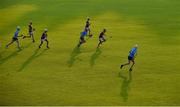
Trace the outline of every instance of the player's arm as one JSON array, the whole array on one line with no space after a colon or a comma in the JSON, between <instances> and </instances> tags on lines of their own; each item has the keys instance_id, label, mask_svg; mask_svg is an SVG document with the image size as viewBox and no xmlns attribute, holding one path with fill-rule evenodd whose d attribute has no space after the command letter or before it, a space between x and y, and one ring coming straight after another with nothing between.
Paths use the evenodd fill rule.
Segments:
<instances>
[{"instance_id":1,"label":"player's arm","mask_svg":"<svg viewBox=\"0 0 180 107\"><path fill-rule=\"evenodd\" d=\"M23 34L19 35L21 36L16 36L19 37L23 37Z\"/></svg>"},{"instance_id":2,"label":"player's arm","mask_svg":"<svg viewBox=\"0 0 180 107\"><path fill-rule=\"evenodd\" d=\"M106 40L106 35L103 35L103 38L105 42Z\"/></svg>"},{"instance_id":3,"label":"player's arm","mask_svg":"<svg viewBox=\"0 0 180 107\"><path fill-rule=\"evenodd\" d=\"M134 56L135 59L137 56L137 51Z\"/></svg>"},{"instance_id":4,"label":"player's arm","mask_svg":"<svg viewBox=\"0 0 180 107\"><path fill-rule=\"evenodd\" d=\"M46 40L48 36L46 33Z\"/></svg>"},{"instance_id":5,"label":"player's arm","mask_svg":"<svg viewBox=\"0 0 180 107\"><path fill-rule=\"evenodd\" d=\"M33 28L33 32L34 31L37 29Z\"/></svg>"},{"instance_id":6,"label":"player's arm","mask_svg":"<svg viewBox=\"0 0 180 107\"><path fill-rule=\"evenodd\" d=\"M18 36L16 37L22 37L23 35L24 34L18 35L18 33L14 34Z\"/></svg>"}]
</instances>

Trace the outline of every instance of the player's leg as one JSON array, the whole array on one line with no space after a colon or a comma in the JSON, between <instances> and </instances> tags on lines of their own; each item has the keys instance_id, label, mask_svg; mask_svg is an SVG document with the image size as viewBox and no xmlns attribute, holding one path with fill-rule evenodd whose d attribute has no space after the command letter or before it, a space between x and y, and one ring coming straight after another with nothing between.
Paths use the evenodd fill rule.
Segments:
<instances>
[{"instance_id":1,"label":"player's leg","mask_svg":"<svg viewBox=\"0 0 180 107\"><path fill-rule=\"evenodd\" d=\"M27 38L31 38L31 32L28 33L29 36L25 36L24 34L23 39Z\"/></svg>"},{"instance_id":2,"label":"player's leg","mask_svg":"<svg viewBox=\"0 0 180 107\"><path fill-rule=\"evenodd\" d=\"M81 37L77 46L80 47L82 43Z\"/></svg>"},{"instance_id":3,"label":"player's leg","mask_svg":"<svg viewBox=\"0 0 180 107\"><path fill-rule=\"evenodd\" d=\"M85 40L85 39L83 39L82 44L87 42Z\"/></svg>"},{"instance_id":4,"label":"player's leg","mask_svg":"<svg viewBox=\"0 0 180 107\"><path fill-rule=\"evenodd\" d=\"M79 42L78 47L80 47L82 43L83 42Z\"/></svg>"},{"instance_id":5,"label":"player's leg","mask_svg":"<svg viewBox=\"0 0 180 107\"><path fill-rule=\"evenodd\" d=\"M128 60L128 63L122 64L120 68L122 69L123 67L130 64L131 60Z\"/></svg>"},{"instance_id":6,"label":"player's leg","mask_svg":"<svg viewBox=\"0 0 180 107\"><path fill-rule=\"evenodd\" d=\"M42 45L44 40L41 40L41 42L39 46L40 49Z\"/></svg>"},{"instance_id":7,"label":"player's leg","mask_svg":"<svg viewBox=\"0 0 180 107\"><path fill-rule=\"evenodd\" d=\"M89 27L88 30L89 36L91 36L91 31Z\"/></svg>"},{"instance_id":8,"label":"player's leg","mask_svg":"<svg viewBox=\"0 0 180 107\"><path fill-rule=\"evenodd\" d=\"M23 39L27 38L31 38L31 36L23 36Z\"/></svg>"},{"instance_id":9,"label":"player's leg","mask_svg":"<svg viewBox=\"0 0 180 107\"><path fill-rule=\"evenodd\" d=\"M103 38L100 38L99 42L98 47L103 44L103 42L107 41Z\"/></svg>"},{"instance_id":10,"label":"player's leg","mask_svg":"<svg viewBox=\"0 0 180 107\"><path fill-rule=\"evenodd\" d=\"M84 38L80 38L80 40L78 46L79 48L84 42L85 44L85 42Z\"/></svg>"},{"instance_id":11,"label":"player's leg","mask_svg":"<svg viewBox=\"0 0 180 107\"><path fill-rule=\"evenodd\" d=\"M11 42L6 45L6 49L7 48L14 42L14 39L12 39Z\"/></svg>"},{"instance_id":12,"label":"player's leg","mask_svg":"<svg viewBox=\"0 0 180 107\"><path fill-rule=\"evenodd\" d=\"M101 38L99 38L99 42L97 48L101 46L100 45L102 44L103 39Z\"/></svg>"},{"instance_id":13,"label":"player's leg","mask_svg":"<svg viewBox=\"0 0 180 107\"><path fill-rule=\"evenodd\" d=\"M32 39L33 44L35 41L33 32L31 32L31 35L30 35Z\"/></svg>"},{"instance_id":14,"label":"player's leg","mask_svg":"<svg viewBox=\"0 0 180 107\"><path fill-rule=\"evenodd\" d=\"M99 48L102 43L103 42L99 41L97 48Z\"/></svg>"},{"instance_id":15,"label":"player's leg","mask_svg":"<svg viewBox=\"0 0 180 107\"><path fill-rule=\"evenodd\" d=\"M107 39L103 38L103 42L106 42L106 40Z\"/></svg>"},{"instance_id":16,"label":"player's leg","mask_svg":"<svg viewBox=\"0 0 180 107\"><path fill-rule=\"evenodd\" d=\"M106 41L105 38L102 38L102 43L100 44L102 44Z\"/></svg>"},{"instance_id":17,"label":"player's leg","mask_svg":"<svg viewBox=\"0 0 180 107\"><path fill-rule=\"evenodd\" d=\"M20 44L18 40L16 40L17 46L19 50L20 48Z\"/></svg>"},{"instance_id":18,"label":"player's leg","mask_svg":"<svg viewBox=\"0 0 180 107\"><path fill-rule=\"evenodd\" d=\"M49 41L47 39L45 40L47 43L46 47L49 49Z\"/></svg>"},{"instance_id":19,"label":"player's leg","mask_svg":"<svg viewBox=\"0 0 180 107\"><path fill-rule=\"evenodd\" d=\"M27 38L31 38L31 36L23 36L23 39Z\"/></svg>"},{"instance_id":20,"label":"player's leg","mask_svg":"<svg viewBox=\"0 0 180 107\"><path fill-rule=\"evenodd\" d=\"M130 68L129 71L132 71L132 69L135 63L134 59L133 58L132 63L133 63Z\"/></svg>"}]
</instances>

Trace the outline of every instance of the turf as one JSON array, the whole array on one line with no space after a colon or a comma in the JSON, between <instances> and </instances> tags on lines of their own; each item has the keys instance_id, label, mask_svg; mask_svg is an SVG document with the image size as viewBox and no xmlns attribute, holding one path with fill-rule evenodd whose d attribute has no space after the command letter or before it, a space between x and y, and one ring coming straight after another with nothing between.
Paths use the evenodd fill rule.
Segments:
<instances>
[{"instance_id":1,"label":"turf","mask_svg":"<svg viewBox=\"0 0 180 107\"><path fill-rule=\"evenodd\" d=\"M180 0L51 0L2 0L0 4L0 66L0 105L114 105L180 105L180 76L179 72L180 52L180 17L179 13L180 9ZM36 29L35 35L36 43L31 43L31 40L24 40L20 39L21 45L23 49L18 52L15 44L7 49L3 47L10 41L15 29L17 25L21 26L23 35L27 33L27 25L29 20L33 20L33 24ZM85 20L90 15L92 24L91 28L94 36L87 41L80 49L76 48L80 33L84 26ZM132 73L128 72L128 66L120 71L119 65L126 62L129 50L135 43L139 44L138 55L136 59L136 64ZM50 49L45 49L45 43L41 49L37 49L39 43L39 39L44 28L48 28L48 38L50 42ZM98 41L98 35L103 28L107 28L107 41L100 49L96 49Z\"/></svg>"}]
</instances>

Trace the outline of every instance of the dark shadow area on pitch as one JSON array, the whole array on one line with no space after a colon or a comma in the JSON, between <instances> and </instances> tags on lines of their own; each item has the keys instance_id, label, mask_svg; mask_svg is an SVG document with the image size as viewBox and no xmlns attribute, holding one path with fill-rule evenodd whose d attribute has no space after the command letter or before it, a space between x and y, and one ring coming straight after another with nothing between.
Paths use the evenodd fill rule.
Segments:
<instances>
[{"instance_id":1,"label":"dark shadow area on pitch","mask_svg":"<svg viewBox=\"0 0 180 107\"><path fill-rule=\"evenodd\" d=\"M2 54L6 52L3 52L1 53L0 58L0 65L4 63L10 59L18 55L18 52L20 52L29 47L29 45L30 47L32 43L27 44L24 48L23 48L19 50L17 50L12 53L6 57L4 58L3 59Z\"/></svg>"},{"instance_id":2,"label":"dark shadow area on pitch","mask_svg":"<svg viewBox=\"0 0 180 107\"><path fill-rule=\"evenodd\" d=\"M94 66L96 61L101 54L102 52L100 48L97 48L95 52L93 53L91 57L90 62L91 67L93 67Z\"/></svg>"},{"instance_id":3,"label":"dark shadow area on pitch","mask_svg":"<svg viewBox=\"0 0 180 107\"><path fill-rule=\"evenodd\" d=\"M32 61L39 57L49 49L46 49L42 50L39 54L40 49L38 49L40 48L36 49L32 55L24 62L18 71L23 71L28 65L32 63Z\"/></svg>"},{"instance_id":4,"label":"dark shadow area on pitch","mask_svg":"<svg viewBox=\"0 0 180 107\"><path fill-rule=\"evenodd\" d=\"M9 55L3 58L3 56L0 60L0 64L2 64L9 60L10 59L18 55L18 51L15 51L13 52Z\"/></svg>"},{"instance_id":5,"label":"dark shadow area on pitch","mask_svg":"<svg viewBox=\"0 0 180 107\"><path fill-rule=\"evenodd\" d=\"M0 65L4 63L10 59L18 55L18 52L21 52L23 50L17 50L13 52L9 55L3 58L2 56L0 59Z\"/></svg>"},{"instance_id":6,"label":"dark shadow area on pitch","mask_svg":"<svg viewBox=\"0 0 180 107\"><path fill-rule=\"evenodd\" d=\"M3 57L2 56L5 52L6 51L2 51L1 53L0 51L0 62Z\"/></svg>"},{"instance_id":7,"label":"dark shadow area on pitch","mask_svg":"<svg viewBox=\"0 0 180 107\"><path fill-rule=\"evenodd\" d=\"M77 57L81 52L80 48L76 46L71 53L70 56L69 60L67 62L69 67L72 67L77 59L79 59Z\"/></svg>"},{"instance_id":8,"label":"dark shadow area on pitch","mask_svg":"<svg viewBox=\"0 0 180 107\"><path fill-rule=\"evenodd\" d=\"M132 81L132 72L129 72L129 77L123 76L120 71L119 76L119 77L123 79L122 85L121 86L121 90L120 94L124 101L125 102L128 100L130 88L130 84Z\"/></svg>"}]
</instances>

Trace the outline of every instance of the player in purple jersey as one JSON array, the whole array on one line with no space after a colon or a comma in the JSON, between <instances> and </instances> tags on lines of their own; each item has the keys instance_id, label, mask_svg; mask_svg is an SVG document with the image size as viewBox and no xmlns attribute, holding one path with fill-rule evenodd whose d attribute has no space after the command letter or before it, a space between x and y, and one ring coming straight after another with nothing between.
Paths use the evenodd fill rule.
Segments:
<instances>
[{"instance_id":1,"label":"player in purple jersey","mask_svg":"<svg viewBox=\"0 0 180 107\"><path fill-rule=\"evenodd\" d=\"M103 44L102 43L106 41L105 35L106 31L106 29L105 29L100 33L99 38L99 43L97 47L97 48L101 47L99 46Z\"/></svg>"},{"instance_id":2,"label":"player in purple jersey","mask_svg":"<svg viewBox=\"0 0 180 107\"><path fill-rule=\"evenodd\" d=\"M90 18L87 18L86 24L85 27L85 31L86 29L88 33L90 36L91 31L90 30Z\"/></svg>"},{"instance_id":3,"label":"player in purple jersey","mask_svg":"<svg viewBox=\"0 0 180 107\"><path fill-rule=\"evenodd\" d=\"M45 29L41 37L41 42L39 46L40 49L44 41L48 42L47 43L46 47L49 49L49 41L47 39L47 35L48 37L47 32L49 30Z\"/></svg>"},{"instance_id":4,"label":"player in purple jersey","mask_svg":"<svg viewBox=\"0 0 180 107\"><path fill-rule=\"evenodd\" d=\"M35 28L33 28L32 22L31 20L28 26L28 29L29 33L28 31L29 36L23 36L23 39L28 38L32 38L32 42L34 43L35 42L34 35Z\"/></svg>"}]
</instances>

